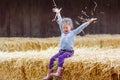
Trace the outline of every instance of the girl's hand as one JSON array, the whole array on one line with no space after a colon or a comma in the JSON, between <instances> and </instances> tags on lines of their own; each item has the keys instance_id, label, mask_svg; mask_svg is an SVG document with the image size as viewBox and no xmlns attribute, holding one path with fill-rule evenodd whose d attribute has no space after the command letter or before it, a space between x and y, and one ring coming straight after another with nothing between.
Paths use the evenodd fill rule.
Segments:
<instances>
[{"instance_id":1,"label":"girl's hand","mask_svg":"<svg viewBox=\"0 0 120 80\"><path fill-rule=\"evenodd\" d=\"M96 18L91 18L91 21L96 21L98 19Z\"/></svg>"},{"instance_id":2,"label":"girl's hand","mask_svg":"<svg viewBox=\"0 0 120 80\"><path fill-rule=\"evenodd\" d=\"M61 13L59 12L63 9L59 8L61 9L55 8L53 8L52 11L56 13Z\"/></svg>"},{"instance_id":3,"label":"girl's hand","mask_svg":"<svg viewBox=\"0 0 120 80\"><path fill-rule=\"evenodd\" d=\"M97 20L97 18L92 18L88 21L91 23Z\"/></svg>"}]
</instances>

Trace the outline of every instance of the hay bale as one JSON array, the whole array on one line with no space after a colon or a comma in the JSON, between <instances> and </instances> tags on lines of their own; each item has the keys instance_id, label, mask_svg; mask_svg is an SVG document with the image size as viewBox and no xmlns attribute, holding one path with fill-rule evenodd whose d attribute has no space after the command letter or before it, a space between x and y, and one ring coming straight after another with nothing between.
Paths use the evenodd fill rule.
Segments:
<instances>
[{"instance_id":1,"label":"hay bale","mask_svg":"<svg viewBox=\"0 0 120 80\"><path fill-rule=\"evenodd\" d=\"M10 52L19 51L36 50L45 50L49 48L50 47L58 47L59 45L59 39L61 38L57 37L53 37L55 38L0 38L0 51L6 51ZM107 48L119 48L120 46L120 35L87 35L83 37L79 36L77 36L75 40L75 47L79 48L84 47L92 47Z\"/></svg>"},{"instance_id":2,"label":"hay bale","mask_svg":"<svg viewBox=\"0 0 120 80\"><path fill-rule=\"evenodd\" d=\"M21 59L15 58L11 58L11 60L8 56L7 58L1 58L0 61L0 80L14 80L12 79L17 80L25 80L24 77L23 72L24 74L24 69L23 64L22 66L23 60Z\"/></svg>"},{"instance_id":3,"label":"hay bale","mask_svg":"<svg viewBox=\"0 0 120 80\"><path fill-rule=\"evenodd\" d=\"M44 50L49 48L50 47L54 47L58 46L58 42L56 41L52 41L52 39L47 38L47 40L45 39L39 38L41 39L35 38L0 38L1 42L0 43L0 51L5 51L3 52L8 51L9 52L20 51L35 50ZM49 39L51 42L48 42Z\"/></svg>"},{"instance_id":4,"label":"hay bale","mask_svg":"<svg viewBox=\"0 0 120 80\"><path fill-rule=\"evenodd\" d=\"M64 67L63 80L101 80L110 80L114 78L119 79L120 79L120 48L112 49L102 49L95 47L97 48L75 48L75 51L74 56L65 60ZM18 52L1 52L0 57L0 79L3 80L41 80L46 74L48 69L48 65L50 57L55 54L58 50L57 46L56 48L52 47L54 48L50 48L44 51L36 51ZM54 64L57 65L57 64L58 63ZM113 54L114 51L114 56Z\"/></svg>"},{"instance_id":5,"label":"hay bale","mask_svg":"<svg viewBox=\"0 0 120 80\"><path fill-rule=\"evenodd\" d=\"M100 49L93 51L94 50L85 49L81 50L83 49L79 50L78 50L78 54L76 54L71 58L67 59L66 60L64 66L65 66L64 73L64 77L63 75L64 80L79 80L77 79L82 80L110 80L114 78L113 75L114 74L118 75L115 77L117 78L116 80L120 79L120 64L119 66L120 62L120 55L119 57L120 52L119 49L104 50L100 50ZM116 53L113 55L114 50ZM85 52L82 52L83 50ZM82 53L80 54L79 54L80 52Z\"/></svg>"},{"instance_id":6,"label":"hay bale","mask_svg":"<svg viewBox=\"0 0 120 80\"><path fill-rule=\"evenodd\" d=\"M119 80L120 78L120 52L120 35L87 35L83 37L77 36L75 42L75 49L74 47L75 52L74 56L65 60L64 67L63 80L109 80ZM49 60L51 56L55 54L58 50L59 37L55 38L43 38L45 39L39 38L0 38L1 42L0 43L0 53L0 80L40 80L46 75L48 68ZM55 66L56 65L54 68L56 71L57 67L57 62L55 62Z\"/></svg>"},{"instance_id":7,"label":"hay bale","mask_svg":"<svg viewBox=\"0 0 120 80\"><path fill-rule=\"evenodd\" d=\"M119 48L120 46L120 35L87 35L83 37L77 36L77 39L75 41L75 47L93 47L106 48Z\"/></svg>"}]
</instances>

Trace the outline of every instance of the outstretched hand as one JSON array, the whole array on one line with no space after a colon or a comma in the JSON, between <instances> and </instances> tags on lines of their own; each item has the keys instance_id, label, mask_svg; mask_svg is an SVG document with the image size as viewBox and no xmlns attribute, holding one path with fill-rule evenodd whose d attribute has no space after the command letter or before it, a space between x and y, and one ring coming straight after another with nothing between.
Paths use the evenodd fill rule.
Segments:
<instances>
[{"instance_id":1,"label":"outstretched hand","mask_svg":"<svg viewBox=\"0 0 120 80\"><path fill-rule=\"evenodd\" d=\"M91 18L92 21L96 21L98 19L96 18Z\"/></svg>"},{"instance_id":2,"label":"outstretched hand","mask_svg":"<svg viewBox=\"0 0 120 80\"><path fill-rule=\"evenodd\" d=\"M59 8L53 8L52 11L56 13L61 13L59 12L63 9L62 8L58 9Z\"/></svg>"},{"instance_id":3,"label":"outstretched hand","mask_svg":"<svg viewBox=\"0 0 120 80\"><path fill-rule=\"evenodd\" d=\"M91 23L97 20L97 18L92 18L88 21Z\"/></svg>"}]
</instances>

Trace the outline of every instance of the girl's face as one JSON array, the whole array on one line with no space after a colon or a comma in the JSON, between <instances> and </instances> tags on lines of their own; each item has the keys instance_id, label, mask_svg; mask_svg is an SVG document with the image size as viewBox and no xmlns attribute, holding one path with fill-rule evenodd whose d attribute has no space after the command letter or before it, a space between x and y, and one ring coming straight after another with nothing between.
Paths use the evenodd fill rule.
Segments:
<instances>
[{"instance_id":1,"label":"girl's face","mask_svg":"<svg viewBox=\"0 0 120 80\"><path fill-rule=\"evenodd\" d=\"M63 22L62 24L62 28L64 33L69 33L71 31L71 27L70 24Z\"/></svg>"}]
</instances>

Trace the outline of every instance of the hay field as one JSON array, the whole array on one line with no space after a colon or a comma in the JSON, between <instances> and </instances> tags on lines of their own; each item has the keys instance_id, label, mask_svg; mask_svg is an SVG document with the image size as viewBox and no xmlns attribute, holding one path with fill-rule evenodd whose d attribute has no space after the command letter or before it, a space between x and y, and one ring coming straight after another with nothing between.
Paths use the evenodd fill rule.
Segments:
<instances>
[{"instance_id":1,"label":"hay field","mask_svg":"<svg viewBox=\"0 0 120 80\"><path fill-rule=\"evenodd\" d=\"M63 80L120 80L120 35L87 35L83 37L77 37L75 41L75 51L74 56L65 60L64 67ZM0 68L0 80L42 80L42 78L46 75L48 66L48 64L50 57L56 53L59 49L58 45L59 39L59 37L55 38L43 38L45 39L37 38L0 38L1 42L0 43ZM57 61L55 63L55 68L54 66L55 70L57 66ZM1 45L7 45L3 47Z\"/></svg>"}]
</instances>

